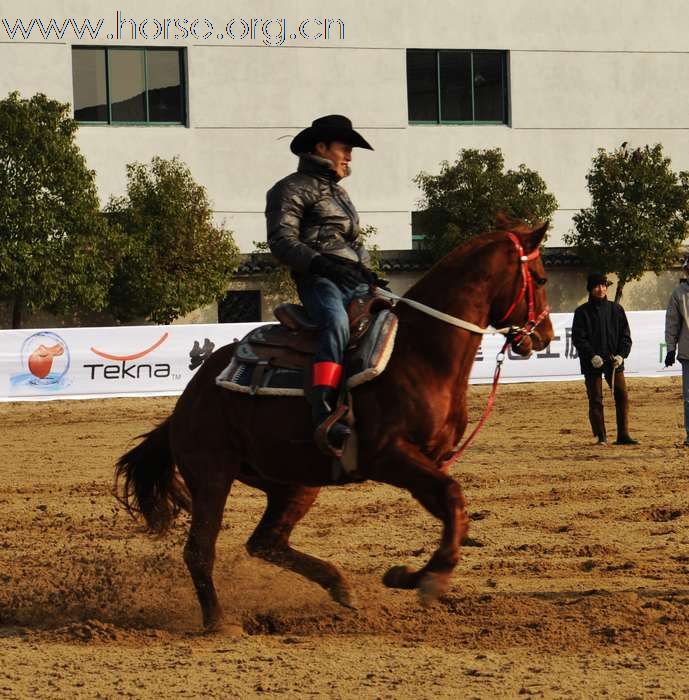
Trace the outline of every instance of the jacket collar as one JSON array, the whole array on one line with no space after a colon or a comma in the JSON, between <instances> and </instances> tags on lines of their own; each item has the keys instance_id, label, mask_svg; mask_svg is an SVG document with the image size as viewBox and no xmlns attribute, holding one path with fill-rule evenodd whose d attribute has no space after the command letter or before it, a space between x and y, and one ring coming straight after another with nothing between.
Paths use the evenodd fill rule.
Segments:
<instances>
[{"instance_id":1,"label":"jacket collar","mask_svg":"<svg viewBox=\"0 0 689 700\"><path fill-rule=\"evenodd\" d=\"M606 302L611 301L607 297L600 299L589 295L588 304L594 308L598 308L604 306Z\"/></svg>"},{"instance_id":2,"label":"jacket collar","mask_svg":"<svg viewBox=\"0 0 689 700\"><path fill-rule=\"evenodd\" d=\"M332 168L332 164L329 160L313 154L305 153L307 154L300 154L299 159L298 172L337 182L340 179Z\"/></svg>"}]
</instances>

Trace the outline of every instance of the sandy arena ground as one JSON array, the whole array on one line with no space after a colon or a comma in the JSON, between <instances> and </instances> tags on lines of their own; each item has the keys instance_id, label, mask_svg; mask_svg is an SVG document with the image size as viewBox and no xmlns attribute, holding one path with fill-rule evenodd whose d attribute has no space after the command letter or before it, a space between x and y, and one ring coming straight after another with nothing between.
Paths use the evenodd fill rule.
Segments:
<instances>
[{"instance_id":1,"label":"sandy arena ground","mask_svg":"<svg viewBox=\"0 0 689 700\"><path fill-rule=\"evenodd\" d=\"M487 428L455 469L469 502L471 532L449 594L429 610L420 607L413 592L387 590L379 579L391 564L425 562L437 541L440 526L405 493L371 483L323 491L315 507L295 532L294 545L340 565L356 587L361 608L355 612L339 608L319 587L248 556L242 546L263 511L263 494L235 485L219 541L216 580L225 609L243 622L244 637L200 635L200 614L181 555L187 522L183 517L166 539L150 539L118 507L111 494L113 463L135 437L169 413L174 399L126 399L0 404L0 698L230 697L441 698L549 697L682 698L689 697L689 491L687 481L689 451L681 447L682 404L678 379L631 380L633 434L643 442L639 447L594 447L587 426L583 383L504 385ZM483 387L471 389L474 421L488 393ZM610 396L606 397L609 425L614 416Z\"/></svg>"}]
</instances>

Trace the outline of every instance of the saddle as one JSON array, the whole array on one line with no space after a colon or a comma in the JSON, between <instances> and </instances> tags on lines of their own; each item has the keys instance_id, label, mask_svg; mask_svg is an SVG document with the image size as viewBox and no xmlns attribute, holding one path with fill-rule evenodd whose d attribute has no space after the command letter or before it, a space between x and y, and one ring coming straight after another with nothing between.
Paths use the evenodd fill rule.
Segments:
<instances>
[{"instance_id":1,"label":"saddle","mask_svg":"<svg viewBox=\"0 0 689 700\"><path fill-rule=\"evenodd\" d=\"M237 346L232 362L216 380L216 384L232 390L261 395L303 395L310 388L313 357L317 349L319 337L317 326L311 321L302 305L284 303L274 309L274 314L280 323L260 326L249 333ZM391 353L397 328L397 317L389 311L392 305L389 300L371 295L353 300L348 309L351 333L348 347L345 354L345 365L347 369L347 389L372 379L383 371Z\"/></svg>"},{"instance_id":2,"label":"saddle","mask_svg":"<svg viewBox=\"0 0 689 700\"><path fill-rule=\"evenodd\" d=\"M311 387L312 366L319 339L318 328L310 319L301 305L281 304L273 310L279 323L259 326L238 343L230 365L216 378L216 384L227 389L252 395L287 396L304 396ZM337 407L315 433L314 440L321 451L332 456L333 483L341 483L342 479L359 481L358 464L358 441L348 393L352 388L377 377L385 368L391 355L397 330L397 316L391 312L392 303L388 300L372 295L356 299L349 305L350 340L344 359L346 376L341 388ZM327 441L327 433L333 423L342 419L349 425L352 432L342 449L336 449Z\"/></svg>"}]
</instances>

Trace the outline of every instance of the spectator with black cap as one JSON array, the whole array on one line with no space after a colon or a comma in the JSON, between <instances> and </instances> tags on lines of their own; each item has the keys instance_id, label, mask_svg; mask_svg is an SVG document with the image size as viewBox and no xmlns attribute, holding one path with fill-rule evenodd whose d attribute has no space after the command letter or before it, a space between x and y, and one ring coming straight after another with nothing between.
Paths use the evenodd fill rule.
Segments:
<instances>
[{"instance_id":1,"label":"spectator with black cap","mask_svg":"<svg viewBox=\"0 0 689 700\"><path fill-rule=\"evenodd\" d=\"M670 368L678 359L682 368L682 386L684 410L685 446L689 447L689 297L689 280L684 276L673 290L668 303L665 318L665 342L667 351L664 364ZM689 270L689 258L684 258L682 268L685 275Z\"/></svg>"},{"instance_id":2,"label":"spectator with black cap","mask_svg":"<svg viewBox=\"0 0 689 700\"><path fill-rule=\"evenodd\" d=\"M632 345L630 330L623 306L607 299L607 290L610 283L604 274L592 272L587 280L588 301L575 310L572 329L573 343L578 352L582 374L584 375L589 405L589 419L593 433L599 445L608 445L604 416L602 377L612 389L616 410L617 438L615 445L634 445L639 443L630 436L628 424L629 401L624 372L624 361L629 355Z\"/></svg>"}]
</instances>

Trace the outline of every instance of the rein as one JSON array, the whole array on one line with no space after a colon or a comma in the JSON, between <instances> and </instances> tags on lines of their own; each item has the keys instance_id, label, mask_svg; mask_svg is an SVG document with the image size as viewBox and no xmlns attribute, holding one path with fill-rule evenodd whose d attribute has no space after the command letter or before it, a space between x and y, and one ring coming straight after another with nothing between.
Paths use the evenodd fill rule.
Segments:
<instances>
[{"instance_id":1,"label":"rein","mask_svg":"<svg viewBox=\"0 0 689 700\"><path fill-rule=\"evenodd\" d=\"M496 367L494 371L492 387L485 409L479 422L464 442L458 442L442 459L441 468L445 468L464 452L486 422L493 408L506 351L510 342L516 341L518 346L527 337L533 335L537 326L549 315L550 310L547 304L537 318L535 314L535 291L533 278L527 263L540 257L540 247L525 256L522 244L514 233L507 231L506 235L514 246L519 257L520 271L522 278L522 285L513 302L497 325L505 323L525 296L527 297L527 320L524 326L508 326L500 328L484 328L472 323L437 310L414 300L399 296L387 290L378 288L375 293L385 298L404 303L428 315L451 325L479 334L502 334L506 336L505 342L496 357Z\"/></svg>"},{"instance_id":2,"label":"rein","mask_svg":"<svg viewBox=\"0 0 689 700\"><path fill-rule=\"evenodd\" d=\"M486 423L494 405L502 366L505 358L505 352L510 341L507 338L501 349L496 357L496 367L494 371L492 388L487 401L486 406L480 420L471 433L462 444L460 440L449 453L446 454L442 462L443 467L447 466L459 457L464 452L483 426Z\"/></svg>"},{"instance_id":3,"label":"rein","mask_svg":"<svg viewBox=\"0 0 689 700\"><path fill-rule=\"evenodd\" d=\"M507 326L499 328L483 327L445 313L414 300L396 294L386 289L376 287L376 295L397 302L401 302L425 314L457 327L482 335L493 334L502 334L507 336L509 340L533 335L535 328L549 315L550 309L547 305L538 317L535 316L535 290L532 276L527 263L540 257L540 251L539 247L526 256L518 237L509 230L506 234L516 248L519 257L520 267L523 283L512 304L499 322L503 323L508 319L524 296L528 293L528 306L527 321L524 326Z\"/></svg>"},{"instance_id":4,"label":"rein","mask_svg":"<svg viewBox=\"0 0 689 700\"><path fill-rule=\"evenodd\" d=\"M490 327L484 328L472 323L437 310L424 304L408 298L397 295L385 289L377 288L375 293L380 296L397 302L401 302L421 312L445 322L451 325L479 334L506 334L513 330L512 326L497 329Z\"/></svg>"}]
</instances>

